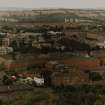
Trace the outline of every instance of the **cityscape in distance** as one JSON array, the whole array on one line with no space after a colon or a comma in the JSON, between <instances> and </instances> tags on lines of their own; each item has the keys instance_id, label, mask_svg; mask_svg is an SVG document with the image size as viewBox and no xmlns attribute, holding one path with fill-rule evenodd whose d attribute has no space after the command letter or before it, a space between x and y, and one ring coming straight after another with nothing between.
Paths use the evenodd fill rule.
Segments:
<instances>
[{"instance_id":1,"label":"cityscape in distance","mask_svg":"<svg viewBox=\"0 0 105 105\"><path fill-rule=\"evenodd\" d=\"M41 9L33 8L26 8L0 8L0 105L104 105L105 103L105 99L104 101L105 95L105 8L95 9L80 9L58 8L39 8Z\"/></svg>"}]
</instances>

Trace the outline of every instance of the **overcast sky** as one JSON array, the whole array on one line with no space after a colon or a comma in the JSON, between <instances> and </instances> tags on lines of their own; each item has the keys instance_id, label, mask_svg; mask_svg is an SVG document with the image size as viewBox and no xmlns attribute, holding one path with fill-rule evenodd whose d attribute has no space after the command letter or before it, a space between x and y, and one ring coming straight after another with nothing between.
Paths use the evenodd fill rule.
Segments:
<instances>
[{"instance_id":1,"label":"overcast sky","mask_svg":"<svg viewBox=\"0 0 105 105\"><path fill-rule=\"evenodd\" d=\"M14 7L19 8L105 8L105 0L0 0L0 8Z\"/></svg>"}]
</instances>

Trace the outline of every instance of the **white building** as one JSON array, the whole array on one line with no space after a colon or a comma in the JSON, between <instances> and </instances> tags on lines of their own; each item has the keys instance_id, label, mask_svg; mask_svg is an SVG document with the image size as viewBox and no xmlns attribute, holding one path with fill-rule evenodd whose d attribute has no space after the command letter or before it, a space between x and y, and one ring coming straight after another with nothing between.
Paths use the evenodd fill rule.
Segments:
<instances>
[{"instance_id":1,"label":"white building","mask_svg":"<svg viewBox=\"0 0 105 105\"><path fill-rule=\"evenodd\" d=\"M105 49L105 41L103 42L97 43L97 46L102 49Z\"/></svg>"},{"instance_id":2,"label":"white building","mask_svg":"<svg viewBox=\"0 0 105 105\"><path fill-rule=\"evenodd\" d=\"M13 51L13 48L11 47L0 47L0 55L4 55L10 53L14 52Z\"/></svg>"}]
</instances>

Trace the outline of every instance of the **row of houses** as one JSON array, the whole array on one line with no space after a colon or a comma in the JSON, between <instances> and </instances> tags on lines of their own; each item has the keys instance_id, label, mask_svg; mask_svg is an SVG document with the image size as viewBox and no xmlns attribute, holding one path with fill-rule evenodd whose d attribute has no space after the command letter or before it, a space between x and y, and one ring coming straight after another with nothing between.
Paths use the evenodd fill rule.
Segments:
<instances>
[{"instance_id":1,"label":"row of houses","mask_svg":"<svg viewBox=\"0 0 105 105\"><path fill-rule=\"evenodd\" d=\"M58 40L59 40L65 35L61 32L49 31L46 33L28 33L30 32L16 34L8 33L2 33L1 31L0 36L1 40L0 41L0 47L1 45L0 50L0 55L4 55L9 54L10 51L12 53L14 50L15 48L15 50L20 48L23 49L21 48L25 49L23 48L27 47L31 48L29 47L41 49L42 48L50 48L54 47L54 45L57 47L57 43L56 46L54 43Z\"/></svg>"},{"instance_id":2,"label":"row of houses","mask_svg":"<svg viewBox=\"0 0 105 105\"><path fill-rule=\"evenodd\" d=\"M65 18L64 22L67 23L93 23L93 21L89 19L78 18L72 17L70 18Z\"/></svg>"},{"instance_id":3,"label":"row of houses","mask_svg":"<svg viewBox=\"0 0 105 105\"><path fill-rule=\"evenodd\" d=\"M33 48L37 48L50 47L51 49L52 43L53 43L57 40L61 39L63 37L63 33L62 32L58 32L50 31L51 32L43 33L21 33L17 35L15 35L15 37L10 38L9 36L8 39L10 39L10 42L5 38L3 41L4 42L10 43L10 45L14 40L16 44L18 47L21 47L21 44L25 45L23 46L28 46L29 45L33 47ZM3 44L4 46L4 43Z\"/></svg>"},{"instance_id":4,"label":"row of houses","mask_svg":"<svg viewBox=\"0 0 105 105\"><path fill-rule=\"evenodd\" d=\"M103 58L87 58L75 57L61 58L61 57L57 59L56 57L46 58L40 58L30 57L31 58L26 57L28 58L23 58L15 60L2 60L4 61L0 63L5 65L5 70L9 70L9 71L17 69L22 70L20 69L25 68L27 72L27 68L28 68L39 65L37 66L40 68L37 68L41 76L42 75L43 75L45 82L46 85L50 85L59 86L63 85L66 86L74 84L87 84L96 83L100 83L105 81L104 79L105 61ZM103 79L100 78L102 77ZM94 76L95 74L95 78ZM98 78L100 79L97 79Z\"/></svg>"}]
</instances>

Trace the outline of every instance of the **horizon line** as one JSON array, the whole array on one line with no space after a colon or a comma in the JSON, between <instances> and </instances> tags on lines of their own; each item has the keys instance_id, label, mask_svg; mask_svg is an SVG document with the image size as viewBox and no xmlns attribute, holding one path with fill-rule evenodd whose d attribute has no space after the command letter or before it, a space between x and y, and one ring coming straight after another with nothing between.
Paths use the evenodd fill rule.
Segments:
<instances>
[{"instance_id":1,"label":"horizon line","mask_svg":"<svg viewBox=\"0 0 105 105\"><path fill-rule=\"evenodd\" d=\"M0 7L0 11L3 10L8 10L6 11L13 10L44 10L53 9L51 10L56 9L65 9L78 10L105 10L105 7L101 8L97 7L99 8L75 8L61 7L37 7L35 8L31 7L33 8L27 7Z\"/></svg>"}]
</instances>

